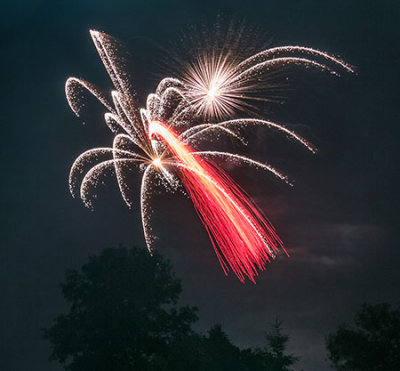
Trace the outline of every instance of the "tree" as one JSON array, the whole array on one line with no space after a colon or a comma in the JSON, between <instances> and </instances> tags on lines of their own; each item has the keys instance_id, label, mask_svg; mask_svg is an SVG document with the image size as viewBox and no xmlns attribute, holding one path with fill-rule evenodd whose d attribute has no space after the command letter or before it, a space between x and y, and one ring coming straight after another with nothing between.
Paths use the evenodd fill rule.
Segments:
<instances>
[{"instance_id":1,"label":"tree","mask_svg":"<svg viewBox=\"0 0 400 371\"><path fill-rule=\"evenodd\" d=\"M250 369L268 371L292 371L290 367L298 361L298 358L292 354L286 354L286 347L289 339L288 335L284 335L282 332L282 321L276 320L272 327L271 331L266 334L266 344L264 348L249 349L245 351L245 356L252 368Z\"/></svg>"},{"instance_id":2,"label":"tree","mask_svg":"<svg viewBox=\"0 0 400 371\"><path fill-rule=\"evenodd\" d=\"M106 249L97 256L90 257L88 263L82 266L81 271L69 270L66 274L66 281L61 286L64 297L70 305L69 312L58 316L51 327L43 330L44 338L51 342L52 348L50 359L59 361L69 371L196 371L289 371L289 367L297 360L294 356L284 354L288 337L281 334L281 323L277 322L273 328L273 332L267 335L267 345L264 349L252 348L242 350L233 344L219 325L212 327L205 335L192 331L192 324L197 320L196 309L191 307L177 307L177 301L181 292L181 285L172 272L171 264L156 253L152 256L145 250L137 248L128 249L120 247L116 249Z\"/></svg>"},{"instance_id":3,"label":"tree","mask_svg":"<svg viewBox=\"0 0 400 371\"><path fill-rule=\"evenodd\" d=\"M170 263L157 254L150 256L147 251L137 248L105 249L99 256L91 257L80 271L73 270L67 271L65 283L61 285L64 297L71 305L68 314L58 316L50 328L43 330L44 338L52 343L52 352L50 359L57 360L64 365L65 370L78 371L97 371L160 370L167 369L169 351L172 346L194 335L190 325L197 320L196 309L189 307L177 308L176 304L181 290L180 281L174 277Z\"/></svg>"},{"instance_id":4,"label":"tree","mask_svg":"<svg viewBox=\"0 0 400 371\"><path fill-rule=\"evenodd\" d=\"M241 358L241 352L239 348L232 344L228 337L220 325L215 325L208 331L206 335L198 334L194 334L176 343L171 348L168 354L168 369L172 371L263 371L260 369L248 368L246 363Z\"/></svg>"},{"instance_id":5,"label":"tree","mask_svg":"<svg viewBox=\"0 0 400 371\"><path fill-rule=\"evenodd\" d=\"M203 358L205 366L204 370L215 371L241 371L246 370L245 366L241 360L240 349L231 343L227 335L223 331L221 325L215 325L208 332L208 336L204 337L203 344Z\"/></svg>"},{"instance_id":6,"label":"tree","mask_svg":"<svg viewBox=\"0 0 400 371\"><path fill-rule=\"evenodd\" d=\"M355 314L353 326L343 325L327 337L327 348L329 352L329 357L336 369L340 371L384 371L391 371L400 370L400 310L391 308L390 304L385 304L371 305L364 304L360 310Z\"/></svg>"}]
</instances>

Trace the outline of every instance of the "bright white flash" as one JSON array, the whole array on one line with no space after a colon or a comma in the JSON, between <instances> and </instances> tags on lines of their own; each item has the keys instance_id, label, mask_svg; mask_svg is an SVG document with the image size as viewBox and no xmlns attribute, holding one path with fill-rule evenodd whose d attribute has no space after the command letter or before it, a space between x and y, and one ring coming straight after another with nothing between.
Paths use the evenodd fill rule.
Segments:
<instances>
[{"instance_id":1,"label":"bright white flash","mask_svg":"<svg viewBox=\"0 0 400 371\"><path fill-rule=\"evenodd\" d=\"M217 81L214 81L210 86L207 92L207 96L210 104L213 101L218 98L219 94L219 89L220 87Z\"/></svg>"},{"instance_id":2,"label":"bright white flash","mask_svg":"<svg viewBox=\"0 0 400 371\"><path fill-rule=\"evenodd\" d=\"M233 66L224 58L220 56L211 56L205 55L200 57L189 66L183 78L183 80L187 88L188 98L189 102L197 113L205 116L209 118L214 117L221 118L232 113L237 105L238 99L242 92L240 87L232 85L232 78Z\"/></svg>"},{"instance_id":3,"label":"bright white flash","mask_svg":"<svg viewBox=\"0 0 400 371\"><path fill-rule=\"evenodd\" d=\"M162 166L161 159L159 158L154 158L152 162L155 167L160 168Z\"/></svg>"}]
</instances>

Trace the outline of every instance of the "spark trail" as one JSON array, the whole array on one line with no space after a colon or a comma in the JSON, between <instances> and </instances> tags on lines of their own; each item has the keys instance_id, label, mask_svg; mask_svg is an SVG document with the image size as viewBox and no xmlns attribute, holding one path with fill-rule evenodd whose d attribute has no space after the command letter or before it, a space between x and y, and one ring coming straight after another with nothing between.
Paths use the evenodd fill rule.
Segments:
<instances>
[{"instance_id":1,"label":"spark trail","mask_svg":"<svg viewBox=\"0 0 400 371\"><path fill-rule=\"evenodd\" d=\"M152 139L154 135L161 137L178 160L175 164L180 170L180 177L193 202L194 206L210 237L215 251L226 274L226 263L243 283L246 275L253 283L258 270L263 270L267 262L269 262L283 246L281 241L268 221L258 208L253 204L249 198L233 181L229 176L214 165L198 156L190 146L186 145L168 125L159 121L151 121L149 128L149 138Z\"/></svg>"}]
</instances>

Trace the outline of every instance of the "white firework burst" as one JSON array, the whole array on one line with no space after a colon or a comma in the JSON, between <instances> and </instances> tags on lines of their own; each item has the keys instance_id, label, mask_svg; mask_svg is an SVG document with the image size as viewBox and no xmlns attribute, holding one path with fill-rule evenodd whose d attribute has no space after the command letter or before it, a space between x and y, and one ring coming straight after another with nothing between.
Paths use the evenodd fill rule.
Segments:
<instances>
[{"instance_id":1,"label":"white firework burst","mask_svg":"<svg viewBox=\"0 0 400 371\"><path fill-rule=\"evenodd\" d=\"M327 64L315 61L309 58L318 58L351 72L353 69L346 63L325 53L313 49L294 46L269 49L235 64L229 61L228 57L215 56L209 60L203 56L179 79L171 77L164 78L157 86L154 93L148 95L145 108L140 109L131 92L131 86L118 57L118 50L112 37L97 31L90 31L95 46L115 88L109 96L93 84L74 77L69 78L66 83L66 94L68 102L75 114L79 116L84 105L83 91L87 91L93 95L103 104L107 111L104 116L105 122L113 133L112 146L91 149L81 154L72 165L69 180L70 189L73 196L79 195L86 206L92 207L93 190L99 184L101 175L107 170L114 171L123 199L129 207L133 206L128 180L124 174L124 169L139 165L138 170L142 175L140 195L140 205L145 239L150 252L155 238L150 225L151 205L151 188L157 176L168 189L175 189L180 184L175 169L181 165L161 140L149 138L149 124L156 119L165 122L178 133L183 142L193 146L199 137L205 138L216 133L225 134L246 143L245 139L239 135L238 129L251 125L263 126L275 130L296 141L314 154L316 148L304 138L280 124L258 119L240 119L214 123L198 121L198 113L214 119L227 115L248 105L247 99L258 99L250 93L257 90L257 75L266 73L271 69L290 64L316 67L338 74ZM270 165L233 153L211 150L205 151L196 149L195 155L205 158L226 158L239 163L250 165L269 172L274 176L289 184L288 177ZM294 53L305 55L303 57L292 57Z\"/></svg>"}]
</instances>

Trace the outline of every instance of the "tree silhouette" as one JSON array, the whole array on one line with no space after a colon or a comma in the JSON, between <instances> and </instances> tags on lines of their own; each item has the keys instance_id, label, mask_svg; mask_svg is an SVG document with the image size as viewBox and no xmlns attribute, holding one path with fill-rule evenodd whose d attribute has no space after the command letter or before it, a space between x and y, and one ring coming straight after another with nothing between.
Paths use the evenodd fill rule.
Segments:
<instances>
[{"instance_id":1,"label":"tree silhouette","mask_svg":"<svg viewBox=\"0 0 400 371\"><path fill-rule=\"evenodd\" d=\"M69 313L58 316L51 327L43 330L44 338L51 342L52 348L50 359L59 361L68 371L188 371L290 371L289 367L297 360L294 356L284 354L288 337L281 334L281 323L277 322L267 337L267 344L265 348L246 349L242 350L233 344L219 324L213 327L204 335L194 332L191 326L197 320L196 309L192 307L177 307L177 301L181 292L180 281L174 277L170 263L156 253L152 256L145 250L137 248L126 249L121 247L117 249L106 249L97 256L90 257L89 262L82 267L80 271L70 269L66 274L66 282L61 285L63 294L70 306Z\"/></svg>"},{"instance_id":2,"label":"tree silhouette","mask_svg":"<svg viewBox=\"0 0 400 371\"><path fill-rule=\"evenodd\" d=\"M157 254L150 256L147 251L137 248L127 249L105 249L98 257L91 257L79 272L75 270L68 271L66 275L66 283L62 284L62 290L66 299L71 305L69 313L57 317L52 327L44 330L44 337L52 343L51 359L61 361L66 370L81 371L89 371L162 370L159 365L172 345L192 335L191 325L197 318L195 309L187 307L177 308L176 303L181 290L180 281L175 278L172 272L170 263Z\"/></svg>"},{"instance_id":3,"label":"tree silhouette","mask_svg":"<svg viewBox=\"0 0 400 371\"><path fill-rule=\"evenodd\" d=\"M288 335L284 335L282 332L282 321L276 320L271 329L266 335L266 345L262 348L249 349L244 352L248 362L254 370L277 371L291 371L290 366L294 365L298 360L298 358L292 354L286 354L286 347L289 339Z\"/></svg>"},{"instance_id":4,"label":"tree silhouette","mask_svg":"<svg viewBox=\"0 0 400 371\"><path fill-rule=\"evenodd\" d=\"M327 337L327 346L329 353L329 357L336 369L342 371L382 371L391 371L400 370L400 310L391 308L389 304L385 303L376 305L363 305L361 309L355 314L353 326L343 325Z\"/></svg>"},{"instance_id":5,"label":"tree silhouette","mask_svg":"<svg viewBox=\"0 0 400 371\"><path fill-rule=\"evenodd\" d=\"M203 343L203 349L206 369L210 371L228 370L237 371L246 370L244 362L242 362L241 357L240 349L231 343L227 335L223 331L221 325L217 325L208 330L208 336L205 337Z\"/></svg>"}]
</instances>

